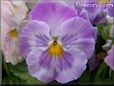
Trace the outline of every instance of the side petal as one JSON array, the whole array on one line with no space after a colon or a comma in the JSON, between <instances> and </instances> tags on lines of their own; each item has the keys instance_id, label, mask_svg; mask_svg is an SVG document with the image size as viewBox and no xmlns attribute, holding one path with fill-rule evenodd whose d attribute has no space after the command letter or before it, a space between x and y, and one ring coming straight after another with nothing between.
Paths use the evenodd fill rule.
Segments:
<instances>
[{"instance_id":1,"label":"side petal","mask_svg":"<svg viewBox=\"0 0 114 86\"><path fill-rule=\"evenodd\" d=\"M85 53L86 53L86 54L88 57L89 59L93 53L95 45L95 39L96 41L95 36L96 31L95 31L90 23L79 17L75 17L77 18L72 18L64 22L58 32L58 33L60 36L62 43L63 41L63 46L67 48L68 50L68 48L72 48L74 47L79 49Z\"/></svg>"},{"instance_id":2,"label":"side petal","mask_svg":"<svg viewBox=\"0 0 114 86\"><path fill-rule=\"evenodd\" d=\"M31 51L35 48L43 47L47 47L49 39L50 39L49 32L49 28L47 24L46 23L34 20L33 20L29 22L25 27L20 34L20 46L21 52L26 56L24 57L28 57L25 55L28 55L30 51Z\"/></svg>"},{"instance_id":3,"label":"side petal","mask_svg":"<svg viewBox=\"0 0 114 86\"><path fill-rule=\"evenodd\" d=\"M79 37L90 38L88 37L93 37L93 39L95 35L95 31L93 27L90 23L91 22L89 22L84 19L80 17L75 17L71 18L62 23L61 27L59 28L58 33L60 36L71 35L75 35Z\"/></svg>"}]
</instances>

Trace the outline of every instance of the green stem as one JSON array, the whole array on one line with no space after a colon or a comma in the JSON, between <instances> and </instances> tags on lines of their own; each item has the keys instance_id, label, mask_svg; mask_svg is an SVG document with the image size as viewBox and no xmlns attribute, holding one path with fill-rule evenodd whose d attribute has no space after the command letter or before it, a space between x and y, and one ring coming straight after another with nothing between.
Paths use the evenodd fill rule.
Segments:
<instances>
[{"instance_id":1,"label":"green stem","mask_svg":"<svg viewBox=\"0 0 114 86\"><path fill-rule=\"evenodd\" d=\"M110 68L109 71L109 78L111 78L112 72Z\"/></svg>"},{"instance_id":2,"label":"green stem","mask_svg":"<svg viewBox=\"0 0 114 86\"><path fill-rule=\"evenodd\" d=\"M10 77L10 72L7 64L3 61L3 65L6 72L9 77Z\"/></svg>"}]
</instances>

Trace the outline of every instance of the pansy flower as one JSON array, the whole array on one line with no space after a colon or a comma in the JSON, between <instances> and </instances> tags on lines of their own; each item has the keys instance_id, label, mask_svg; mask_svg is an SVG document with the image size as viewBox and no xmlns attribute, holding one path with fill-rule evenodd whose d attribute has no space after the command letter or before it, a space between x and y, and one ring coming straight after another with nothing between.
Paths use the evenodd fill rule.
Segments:
<instances>
[{"instance_id":1,"label":"pansy flower","mask_svg":"<svg viewBox=\"0 0 114 86\"><path fill-rule=\"evenodd\" d=\"M86 66L88 59L92 56L95 46L95 41L94 37L95 33L92 25L86 20L80 17L76 16L77 15L77 11L73 8L63 3L59 2L40 2L34 7L30 13L30 20L27 24L22 31L20 35L20 48L22 53L25 57L26 62L28 66L29 73L34 77L44 82L49 82L55 80L59 82L60 83L66 83L79 78L86 68Z\"/></svg>"},{"instance_id":2,"label":"pansy flower","mask_svg":"<svg viewBox=\"0 0 114 86\"><path fill-rule=\"evenodd\" d=\"M6 0L8 1L2 1L1 4L1 48L3 52L5 61L9 63L10 62L14 65L21 61L22 61L23 58L22 57L19 50L18 39L19 32L20 30L19 26L24 18L25 18L28 11L28 10L24 2L22 1L10 1Z\"/></svg>"}]
</instances>

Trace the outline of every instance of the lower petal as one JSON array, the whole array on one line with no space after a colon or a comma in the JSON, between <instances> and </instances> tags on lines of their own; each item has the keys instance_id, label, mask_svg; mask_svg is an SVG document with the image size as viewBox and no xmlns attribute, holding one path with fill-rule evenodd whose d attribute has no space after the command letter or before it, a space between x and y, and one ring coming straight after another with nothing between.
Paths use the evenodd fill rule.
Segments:
<instances>
[{"instance_id":1,"label":"lower petal","mask_svg":"<svg viewBox=\"0 0 114 86\"><path fill-rule=\"evenodd\" d=\"M61 83L67 83L73 80L75 80L79 78L86 68L87 59L85 54L79 50L70 50L72 51L68 51L72 53L73 59L74 59L72 63L72 67L67 69L68 70L62 70L58 75L56 78L57 81Z\"/></svg>"},{"instance_id":2,"label":"lower petal","mask_svg":"<svg viewBox=\"0 0 114 86\"><path fill-rule=\"evenodd\" d=\"M20 52L19 51L18 40L17 39L13 40L9 38L5 38L7 39L4 39L4 43L2 45L2 49L4 54L4 58L7 63L11 62L14 66L15 65L23 60L23 58Z\"/></svg>"},{"instance_id":3,"label":"lower petal","mask_svg":"<svg viewBox=\"0 0 114 86\"><path fill-rule=\"evenodd\" d=\"M42 51L37 54L36 55L37 52L36 51L32 53L27 57L29 58L26 58L26 60L30 74L34 77L35 77L39 80L40 80L44 82L49 82L54 80L57 74L55 69L56 67L56 58L55 57L51 57L48 53L46 49L45 51Z\"/></svg>"},{"instance_id":4,"label":"lower petal","mask_svg":"<svg viewBox=\"0 0 114 86\"><path fill-rule=\"evenodd\" d=\"M32 76L37 78L39 80L45 82L49 82L54 80L54 70L53 69L49 69L43 68L44 67L37 65L39 64L36 64L32 66L28 66L29 71Z\"/></svg>"}]
</instances>

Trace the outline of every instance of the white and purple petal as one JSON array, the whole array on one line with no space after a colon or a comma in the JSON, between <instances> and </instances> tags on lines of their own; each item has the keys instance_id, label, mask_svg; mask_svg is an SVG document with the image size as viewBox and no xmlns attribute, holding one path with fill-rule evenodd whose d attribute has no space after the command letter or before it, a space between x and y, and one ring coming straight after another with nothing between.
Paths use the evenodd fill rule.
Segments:
<instances>
[{"instance_id":1,"label":"white and purple petal","mask_svg":"<svg viewBox=\"0 0 114 86\"><path fill-rule=\"evenodd\" d=\"M75 80L79 78L86 68L87 61L87 57L86 54L77 49L72 49L66 52L69 52L72 58L71 63L71 67L64 70L60 72L56 78L56 80L60 83L67 83L73 80Z\"/></svg>"},{"instance_id":2,"label":"white and purple petal","mask_svg":"<svg viewBox=\"0 0 114 86\"><path fill-rule=\"evenodd\" d=\"M105 6L101 4L99 4L98 0L76 0L76 3L75 8L79 10L78 12L80 12L83 8L87 11L89 19L90 19L91 23L96 25L97 24L101 22L105 23L106 21L105 22L105 17L103 13L103 12L105 8Z\"/></svg>"},{"instance_id":3,"label":"white and purple petal","mask_svg":"<svg viewBox=\"0 0 114 86\"><path fill-rule=\"evenodd\" d=\"M110 0L110 2L107 8L107 12L109 16L114 17L114 0Z\"/></svg>"},{"instance_id":4,"label":"white and purple petal","mask_svg":"<svg viewBox=\"0 0 114 86\"><path fill-rule=\"evenodd\" d=\"M45 22L37 21L38 20L33 20L29 22L25 27L21 33L20 40L21 41L20 44L21 52L24 53L24 54L26 58L26 54L27 56L29 52L35 48L43 47L45 47L43 48L48 47L48 41L50 40L49 31L50 28L49 27Z\"/></svg>"},{"instance_id":5,"label":"white and purple petal","mask_svg":"<svg viewBox=\"0 0 114 86\"><path fill-rule=\"evenodd\" d=\"M59 25L66 20L77 15L77 11L69 6L63 3L59 2L39 2L41 3L37 3L39 4L35 6L30 13L30 18L33 19L46 22L48 25L49 23L49 25L51 29L50 33L53 34L53 32L55 32Z\"/></svg>"},{"instance_id":6,"label":"white and purple petal","mask_svg":"<svg viewBox=\"0 0 114 86\"><path fill-rule=\"evenodd\" d=\"M113 70L114 70L114 45L112 45L112 47L108 53L108 55L105 59L105 63Z\"/></svg>"},{"instance_id":7,"label":"white and purple petal","mask_svg":"<svg viewBox=\"0 0 114 86\"><path fill-rule=\"evenodd\" d=\"M62 24L60 29L58 30L58 34L59 33L61 37L61 41L63 42L63 46L67 48L77 48L81 50L82 52L86 53L87 57L90 58L92 56L94 48L95 48L95 39L96 41L95 37L96 31L95 31L90 23L82 18L78 17L74 17L76 18L72 18L66 21Z\"/></svg>"}]
</instances>

